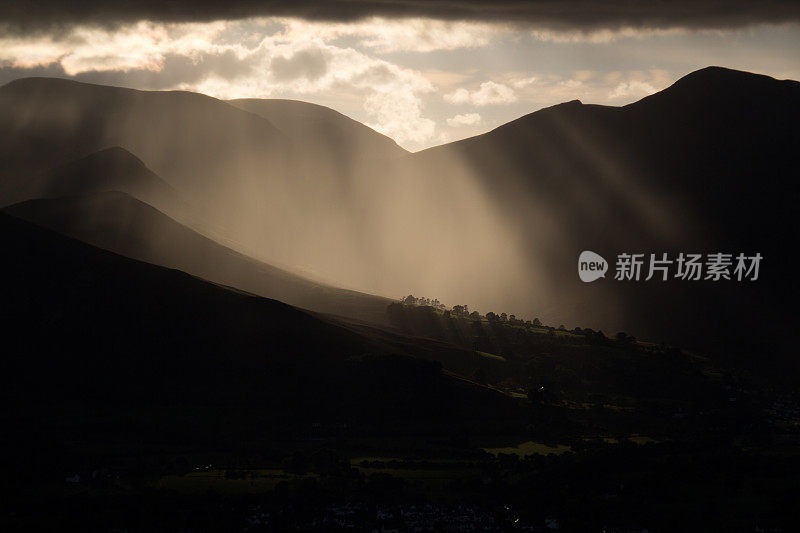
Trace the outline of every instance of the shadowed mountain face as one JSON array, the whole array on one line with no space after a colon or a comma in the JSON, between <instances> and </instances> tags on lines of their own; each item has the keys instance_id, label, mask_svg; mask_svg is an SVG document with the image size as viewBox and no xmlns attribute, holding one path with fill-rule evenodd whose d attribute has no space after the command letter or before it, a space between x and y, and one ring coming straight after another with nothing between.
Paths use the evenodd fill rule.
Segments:
<instances>
[{"instance_id":1,"label":"shadowed mountain face","mask_svg":"<svg viewBox=\"0 0 800 533\"><path fill-rule=\"evenodd\" d=\"M333 314L357 320L380 324L386 322L386 309L391 300L366 294L334 288L311 281L253 259L224 246L184 226L150 206L122 192L111 191L79 196L32 200L5 208L7 213L100 247L132 258L180 270L207 280L243 290L317 312Z\"/></svg>"},{"instance_id":2,"label":"shadowed mountain face","mask_svg":"<svg viewBox=\"0 0 800 533\"><path fill-rule=\"evenodd\" d=\"M444 191L465 179L475 180L514 226L535 283L519 280L517 295L508 295L509 309L537 309L550 322L629 330L642 336L718 351L737 350L751 353L792 345L784 325L796 317L797 282L787 259L791 253L786 244L798 241L798 225L791 222L798 199L796 148L800 143L800 83L718 68L707 68L685 77L668 89L620 109L569 102L528 115L484 135L414 154L396 171L398 176L414 176L425 182L439 181ZM653 254L687 252L761 254L765 257L759 282L614 282L613 278L616 255L623 252ZM582 249L598 252L612 263L607 279L590 284L581 283L576 274L577 258ZM447 175L456 164L462 170L458 178Z\"/></svg>"},{"instance_id":3,"label":"shadowed mountain face","mask_svg":"<svg viewBox=\"0 0 800 533\"><path fill-rule=\"evenodd\" d=\"M87 423L97 435L124 435L93 418L106 409L116 409L114 420L146 428L137 439L170 440L170 425L186 423L189 429L176 437L187 443L206 432L238 433L246 428L217 428L217 421L202 414L221 409L223 418L247 419L246 432L268 432L277 426L287 431L315 420L397 429L410 422L416 428L486 422L504 412L513 416L513 404L495 392L443 374L438 364L405 356L386 339L371 338L272 300L259 298L208 283L184 273L134 261L51 232L1 213L0 228L5 250L4 275L14 283L4 283L0 291L4 305L3 328L4 347L3 374L9 381L3 388L3 399L18 408L3 415L21 421L35 412L39 422L25 421L26 426L41 431L78 431L76 424ZM157 409L180 404L180 418L161 418ZM437 351L421 341L420 354ZM38 443L45 448L59 443ZM86 411L84 404L97 406Z\"/></svg>"}]
</instances>

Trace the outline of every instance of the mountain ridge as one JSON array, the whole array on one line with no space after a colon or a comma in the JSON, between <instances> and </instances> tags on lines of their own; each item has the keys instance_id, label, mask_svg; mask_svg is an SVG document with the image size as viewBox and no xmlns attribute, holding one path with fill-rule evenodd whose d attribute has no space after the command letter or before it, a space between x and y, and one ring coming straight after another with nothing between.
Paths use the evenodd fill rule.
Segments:
<instances>
[{"instance_id":1,"label":"mountain ridge","mask_svg":"<svg viewBox=\"0 0 800 533\"><path fill-rule=\"evenodd\" d=\"M176 171L207 187L207 200L219 206L215 219L250 248L277 254L274 264L307 265L343 285L390 295L409 291L434 295L444 301L466 301L483 310L503 308L519 315L539 316L550 323L593 324L605 330L626 329L642 337L659 339L683 331L672 343L722 335L723 326L708 336L690 315L715 309L720 299L732 297L739 303L723 306L731 322L748 289L722 290L703 286L696 295L688 285L672 287L664 293L653 284L627 287L605 282L587 286L577 283L572 267L579 252L589 248L608 258L624 250L681 252L692 250L745 252L780 257L783 244L778 235L794 239L797 230L784 224L798 198L797 171L792 153L799 142L798 83L721 68L708 68L683 77L669 88L627 106L615 107L568 102L531 113L482 135L400 157L368 162L350 142L350 154L328 144L328 135L316 131L306 147L320 147L326 158L315 159L315 150L253 141L244 126L244 147L219 151L209 139L221 139L227 128L269 121L224 102L216 104L232 122L218 131L193 131L174 110L148 107L148 113L170 112L164 132L155 135L147 153L131 150L152 168L150 158L182 167ZM785 266L777 265L773 275L761 281L762 320L774 320L777 307L767 302L780 292L778 279L786 279ZM130 142L153 135L138 118L128 133ZM753 186L753 178L767 176L775 188L769 192ZM0 92L0 125L12 115ZM82 129L81 123L64 119L60 127ZM646 305L655 298L664 298L663 310ZM187 133L189 140L169 135L173 130ZM172 178L155 171L183 194ZM43 147L32 141L31 153ZM22 128L25 136L39 131ZM208 128L216 122L205 116ZM684 316L679 307L692 310Z\"/></svg>"},{"instance_id":2,"label":"mountain ridge","mask_svg":"<svg viewBox=\"0 0 800 533\"><path fill-rule=\"evenodd\" d=\"M94 193L51 198L39 198L4 207L4 212L90 244L134 259L183 271L205 280L246 291L258 296L277 300L293 306L320 313L335 315L376 324L386 324L386 306L393 300L354 291L336 288L310 280L260 261L228 247L181 224L156 208L123 191L108 190Z\"/></svg>"}]
</instances>

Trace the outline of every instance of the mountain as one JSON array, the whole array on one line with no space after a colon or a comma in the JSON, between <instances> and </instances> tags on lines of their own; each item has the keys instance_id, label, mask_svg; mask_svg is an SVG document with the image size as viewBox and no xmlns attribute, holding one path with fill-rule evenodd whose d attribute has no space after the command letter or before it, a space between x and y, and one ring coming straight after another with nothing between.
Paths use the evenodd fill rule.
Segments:
<instances>
[{"instance_id":1,"label":"mountain","mask_svg":"<svg viewBox=\"0 0 800 533\"><path fill-rule=\"evenodd\" d=\"M372 262L361 259L375 244L365 240L371 224L362 214L372 199L373 175L385 166L385 160L406 153L387 138L335 112L307 104L247 102L233 104L199 94L180 91L144 91L87 84L62 79L28 78L15 80L0 88L0 128L6 133L0 141L0 204L5 205L24 199L21 193L29 188L31 177L110 147L120 147L135 155L202 215L202 224L270 262L301 268L347 286L376 287L381 278ZM285 116L303 108L303 120L291 121ZM262 115L273 115L287 131L282 131ZM180 219L177 213L166 210L166 214ZM373 283L356 283L372 277Z\"/></svg>"},{"instance_id":2,"label":"mountain","mask_svg":"<svg viewBox=\"0 0 800 533\"><path fill-rule=\"evenodd\" d=\"M391 300L358 292L335 288L311 281L259 261L224 246L182 225L151 206L123 192L108 191L78 196L30 200L6 208L4 212L110 251L146 262L180 270L200 278L317 312L337 315L374 324L386 323L386 309Z\"/></svg>"},{"instance_id":3,"label":"mountain","mask_svg":"<svg viewBox=\"0 0 800 533\"><path fill-rule=\"evenodd\" d=\"M5 214L0 214L0 232L4 245L3 273L7 281L0 289L4 305L2 328L4 351L2 370L8 381L1 392L4 403L3 424L9 430L2 444L21 454L29 442L31 453L44 463L58 463L65 450L81 448L87 430L98 447L111 452L174 445L212 449L307 431L312 422L346 424L375 432L445 433L459 427L493 427L514 416L514 402L498 393L442 372L439 364L409 356L386 339L376 339L273 300L260 298L200 280L184 273L128 259L57 234Z\"/></svg>"},{"instance_id":4,"label":"mountain","mask_svg":"<svg viewBox=\"0 0 800 533\"><path fill-rule=\"evenodd\" d=\"M31 177L15 191L3 199L10 204L36 198L52 198L90 194L97 192L114 191L124 192L166 211L181 213L190 210L174 189L146 167L142 161L125 149L118 147L110 147L74 161L69 162Z\"/></svg>"},{"instance_id":5,"label":"mountain","mask_svg":"<svg viewBox=\"0 0 800 533\"><path fill-rule=\"evenodd\" d=\"M394 140L377 132L361 123L327 107L301 101L281 99L236 99L227 101L238 108L265 118L290 138L305 140L319 146L326 154L324 158L328 161L334 161L338 159L353 159L353 155L359 155L358 160L349 164L358 164L365 158L396 158L408 154Z\"/></svg>"},{"instance_id":6,"label":"mountain","mask_svg":"<svg viewBox=\"0 0 800 533\"><path fill-rule=\"evenodd\" d=\"M296 103L253 101L226 102L185 92L147 92L47 79L18 80L0 88L0 127L9 134L0 141L0 154L6 162L0 199L7 198L34 174L113 145L129 150L200 213L203 223L223 230L213 238L272 264L284 265L338 285L381 294L420 294L478 309L541 318L547 323L625 331L643 338L755 360L751 354L792 353L791 322L798 316L791 303L799 291L785 244L797 241L798 227L791 222L798 198L795 152L800 138L800 84L712 66L686 76L667 89L624 107L612 107L569 102L531 113L481 136L405 155L383 137L328 110ZM615 281L612 276L618 253L700 253L761 254L765 259L757 282ZM582 250L596 251L612 265L606 279L584 285L575 274L576 259ZM165 208L163 213L203 233Z\"/></svg>"},{"instance_id":7,"label":"mountain","mask_svg":"<svg viewBox=\"0 0 800 533\"><path fill-rule=\"evenodd\" d=\"M289 140L269 122L205 95L180 91L153 92L93 85L55 78L27 78L13 81L0 88L0 123L15 135L5 136L0 146L0 154L6 163L4 174L16 178L26 178L12 173L42 171L112 146L119 146L137 155L156 173L181 192L199 200L209 187L219 196L226 192L218 186L234 173L238 166L262 167L260 171L263 176L274 175L278 159L270 156L286 152Z\"/></svg>"},{"instance_id":8,"label":"mountain","mask_svg":"<svg viewBox=\"0 0 800 533\"><path fill-rule=\"evenodd\" d=\"M786 243L797 242L799 227L791 222L799 196L796 148L800 143L800 83L715 67L693 72L663 91L621 108L568 102L527 115L480 136L422 151L398 163L392 178L414 176L417 183L436 183L437 190L445 191L468 183L484 192L504 217L510 246L514 235L530 277L517 276L516 293L506 293L507 309L540 314L547 322L627 330L643 337L721 352L759 353L779 350L787 358L793 342L785 326L798 316L791 302L799 294ZM762 254L765 258L758 282L616 282L612 279L617 253L676 254L681 252ZM576 275L577 257L583 249L598 252L611 263L607 279L584 285Z\"/></svg>"}]
</instances>

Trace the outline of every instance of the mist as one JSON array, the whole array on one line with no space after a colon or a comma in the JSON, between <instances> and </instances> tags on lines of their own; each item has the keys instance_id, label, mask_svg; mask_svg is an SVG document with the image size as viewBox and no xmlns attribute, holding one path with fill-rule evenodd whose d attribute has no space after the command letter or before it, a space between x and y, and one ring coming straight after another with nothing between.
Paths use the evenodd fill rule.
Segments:
<instances>
[{"instance_id":1,"label":"mist","mask_svg":"<svg viewBox=\"0 0 800 533\"><path fill-rule=\"evenodd\" d=\"M491 311L568 326L630 332L658 341L697 342L707 338L722 349L747 349L740 337L728 335L752 296L750 289L709 284L581 282L575 270L579 253L594 250L613 264L618 253L774 252L782 243L755 230L736 212L745 196L761 210L765 225L778 227L790 195L774 200L751 192L752 168L769 166L771 176L792 173L782 147L795 137L774 135L775 128L791 131L791 119L778 111L796 89L796 84L711 67L685 77L665 91L623 107L584 105L576 100L526 115L484 135L410 154L389 138L330 109L297 101L259 99L226 101L184 91L148 92L43 78L20 79L0 88L0 122L17 134L3 138L0 153L6 162L0 199L4 206L37 197L56 197L122 190L224 248L204 255L195 253L193 239L173 239L150 259L222 283L313 310L385 322L385 303L412 293L485 313ZM279 289L282 274L260 279L251 266L222 267L221 258L234 252L300 279L291 291ZM746 109L732 119L727 110L751 91L774 91L759 109ZM761 294L759 317L771 329L779 311ZM731 343L710 334L701 317L721 307L715 322ZM760 153L736 148L754 142L764 144ZM732 157L709 163L707 153L729 153ZM138 239L157 239L160 229L150 229ZM781 345L787 336L777 328L771 338ZM116 249L105 235L103 246L129 253L121 243ZM775 154L768 162L761 153Z\"/></svg>"},{"instance_id":2,"label":"mist","mask_svg":"<svg viewBox=\"0 0 800 533\"><path fill-rule=\"evenodd\" d=\"M257 115L225 102L192 93L134 91L43 79L11 83L3 89L6 95L17 90L14 107L3 107L3 118L17 130L48 137L49 144L36 143L21 137L5 139L3 154L34 176L47 169L116 145L135 155L173 194L143 190L141 180L132 179L128 191L189 226L251 256L329 284L397 298L409 293L431 294L446 302L522 312L525 299L509 300L522 286L528 292L537 286L536 275L521 252L520 234L488 197L468 166L457 159L447 161L439 174L419 173L409 154L387 138L343 116L309 104L281 130L269 122L269 112ZM65 191L63 186L46 193L36 190L3 198L7 204L41 195L54 196L87 191ZM275 102L270 111L279 123L281 108L301 105L295 102ZM119 170L111 167L106 185ZM16 174L8 182L29 180ZM23 151L18 144L29 142Z\"/></svg>"}]
</instances>

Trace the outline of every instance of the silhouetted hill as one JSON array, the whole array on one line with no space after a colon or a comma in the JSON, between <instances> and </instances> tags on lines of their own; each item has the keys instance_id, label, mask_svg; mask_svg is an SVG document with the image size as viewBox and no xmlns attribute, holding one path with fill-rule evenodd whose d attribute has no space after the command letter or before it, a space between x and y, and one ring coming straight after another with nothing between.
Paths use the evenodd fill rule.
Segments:
<instances>
[{"instance_id":1,"label":"silhouetted hill","mask_svg":"<svg viewBox=\"0 0 800 533\"><path fill-rule=\"evenodd\" d=\"M273 300L264 299L205 282L184 273L128 259L57 234L1 213L0 228L4 245L4 283L0 289L4 309L2 325L3 349L2 369L9 382L3 387L4 427L15 429L8 439L18 451L20 439L48 450L71 446L72 435L88 429L101 443L118 442L122 448L168 442L214 449L245 433L251 438L303 431L314 421L343 423L385 431L439 432L449 428L498 423L504 412L513 417L513 402L492 391L442 373L439 364L405 356L391 346ZM108 420L102 413L115 412Z\"/></svg>"},{"instance_id":2,"label":"silhouetted hill","mask_svg":"<svg viewBox=\"0 0 800 533\"><path fill-rule=\"evenodd\" d=\"M164 210L181 212L188 209L174 189L146 167L142 161L125 149L118 147L111 147L59 166L53 169L29 178L15 193L16 198L10 195L3 200L10 203L37 198L51 198L89 194L108 191L121 191Z\"/></svg>"},{"instance_id":3,"label":"silhouetted hill","mask_svg":"<svg viewBox=\"0 0 800 533\"><path fill-rule=\"evenodd\" d=\"M233 287L309 310L380 324L386 322L386 309L389 299L331 287L308 280L251 258L228 248L182 225L156 209L122 192L100 192L93 194L61 198L32 200L8 207L4 210L15 216L54 230L101 248L146 262L177 269L210 281Z\"/></svg>"}]
</instances>

